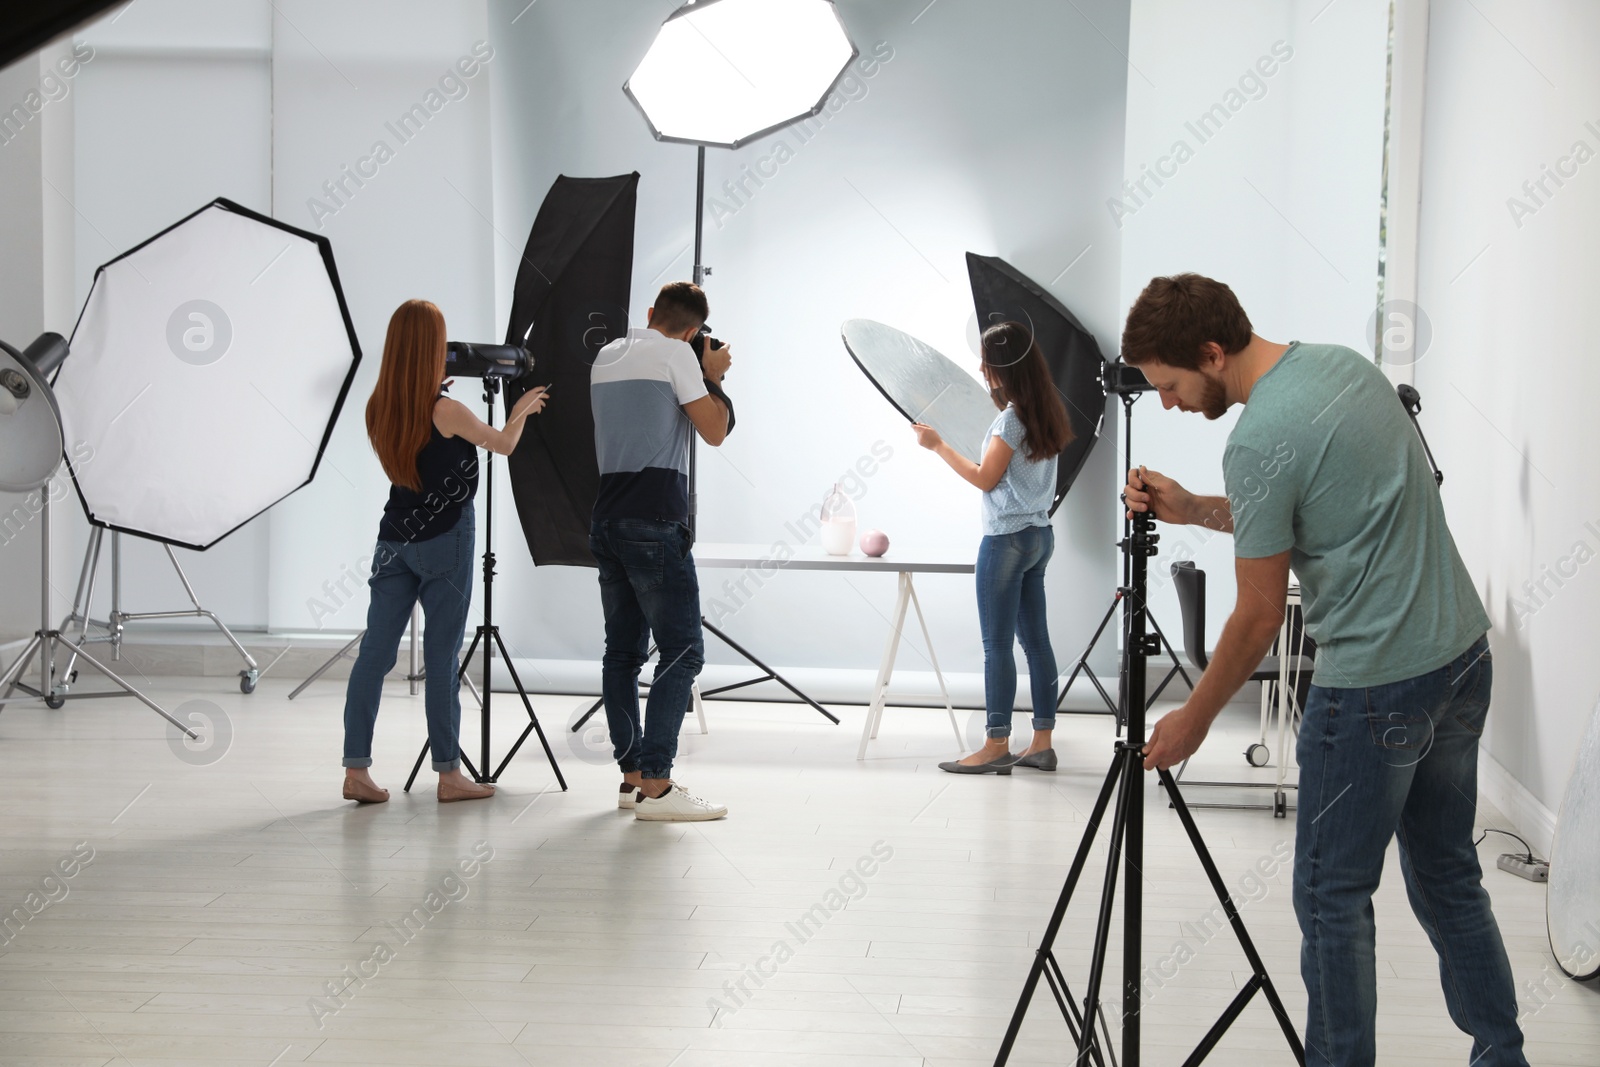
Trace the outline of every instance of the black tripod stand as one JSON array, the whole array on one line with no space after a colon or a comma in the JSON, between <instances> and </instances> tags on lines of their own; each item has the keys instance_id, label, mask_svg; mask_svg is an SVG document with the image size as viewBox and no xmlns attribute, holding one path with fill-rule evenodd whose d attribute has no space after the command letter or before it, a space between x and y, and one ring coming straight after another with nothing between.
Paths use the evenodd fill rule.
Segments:
<instances>
[{"instance_id":1,"label":"black tripod stand","mask_svg":"<svg viewBox=\"0 0 1600 1067\"><path fill-rule=\"evenodd\" d=\"M531 732L536 732L552 769L563 791L567 790L567 785L493 618L493 589L496 561L492 547L493 531L493 454L490 450L484 468L485 504L483 570L483 620L458 668L458 681L466 677L474 654L482 644L482 687L479 696L481 712L480 739L482 772L462 753L463 764L476 782L496 782ZM529 722L513 746L492 774L485 774L490 765L492 683L491 670L495 649L504 664L527 713ZM493 427L495 400L501 384L499 375L487 374L483 377L487 424ZM429 741L424 743L404 788L409 791L429 750Z\"/></svg>"},{"instance_id":2,"label":"black tripod stand","mask_svg":"<svg viewBox=\"0 0 1600 1067\"><path fill-rule=\"evenodd\" d=\"M1113 699L1088 664L1089 657L1120 606L1124 606L1130 584L1130 555L1124 550L1122 584L1116 591L1091 639L1060 689L1057 704L1058 711L1079 673L1088 677L1106 704L1107 711L1077 712L1081 714L1109 714L1115 716L1119 732L1126 724L1126 716L1120 703ZM1109 365L1103 386L1120 397L1124 408L1124 471L1131 470L1132 408L1138 397L1151 388L1141 373L1130 382L1124 364ZM1149 696L1142 710L1149 710L1175 676L1181 676L1192 691L1194 684L1153 615L1146 608L1145 615L1158 643L1155 655L1165 652L1172 664L1161 682ZM1132 532L1126 512L1123 519L1123 539L1129 538ZM1124 376L1118 377L1109 367L1124 369Z\"/></svg>"},{"instance_id":3,"label":"black tripod stand","mask_svg":"<svg viewBox=\"0 0 1600 1067\"><path fill-rule=\"evenodd\" d=\"M1045 978L1077 1046L1074 1063L1104 1067L1106 1054L1117 1064L1101 1008L1102 980L1106 962L1119 861L1124 867L1121 1067L1138 1067L1140 1061L1144 784L1146 659L1161 652L1160 636L1147 633L1147 560L1157 552L1153 518L1146 512L1132 518L1130 534L1120 543L1130 580L1124 599L1124 645L1119 688L1128 736L1116 742L1112 765L1097 799L994 1064L1006 1064L1041 976ZM1157 772L1248 961L1253 974L1184 1063L1188 1067L1201 1063L1257 992L1263 992L1299 1065L1305 1065L1304 1049L1170 772ZM1115 788L1116 800L1087 986L1081 1008L1074 1002L1052 948Z\"/></svg>"}]
</instances>

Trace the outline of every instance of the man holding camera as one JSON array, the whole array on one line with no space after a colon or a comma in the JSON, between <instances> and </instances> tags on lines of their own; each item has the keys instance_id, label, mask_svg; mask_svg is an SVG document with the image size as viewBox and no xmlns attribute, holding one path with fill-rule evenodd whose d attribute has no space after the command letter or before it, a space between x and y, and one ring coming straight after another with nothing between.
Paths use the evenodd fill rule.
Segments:
<instances>
[{"instance_id":1,"label":"man holding camera","mask_svg":"<svg viewBox=\"0 0 1600 1067\"><path fill-rule=\"evenodd\" d=\"M592 518L590 548L598 564L606 637L601 688L615 755L623 774L618 803L643 821L704 821L725 817L727 808L692 795L670 779L679 733L704 656L700 604L689 522L688 461L692 430L711 446L721 445L729 429L729 406L715 394L731 363L731 347L715 347L702 330L709 309L703 290L688 282L664 285L649 312L648 329L631 331L597 353L590 380L600 484ZM653 634L659 655L643 722L640 717L638 680Z\"/></svg>"},{"instance_id":2,"label":"man holding camera","mask_svg":"<svg viewBox=\"0 0 1600 1067\"><path fill-rule=\"evenodd\" d=\"M1371 361L1340 345L1274 344L1256 335L1230 288L1209 278L1189 274L1153 279L1130 309L1122 341L1123 359L1143 370L1165 405L1217 419L1233 404L1245 404L1223 455L1226 497L1198 497L1156 471L1130 470L1124 496L1129 507L1167 522L1196 524L1234 535L1238 597L1214 655L1186 703L1157 722L1144 749L1146 769L1169 768L1194 754L1223 706L1267 654L1282 624L1291 563L1302 585L1306 629L1318 643L1316 666L1297 746L1300 773L1293 897L1302 933L1302 973L1308 993L1307 1064L1350 1067L1375 1063L1376 985L1372 902L1391 837L1399 838L1401 868L1412 907L1438 954L1445 998L1454 1023L1472 1037L1473 1067L1526 1067L1511 969L1485 889L1472 834L1476 812L1478 743L1488 709L1492 672L1485 613L1448 530L1437 488L1417 435L1386 377Z\"/></svg>"}]
</instances>

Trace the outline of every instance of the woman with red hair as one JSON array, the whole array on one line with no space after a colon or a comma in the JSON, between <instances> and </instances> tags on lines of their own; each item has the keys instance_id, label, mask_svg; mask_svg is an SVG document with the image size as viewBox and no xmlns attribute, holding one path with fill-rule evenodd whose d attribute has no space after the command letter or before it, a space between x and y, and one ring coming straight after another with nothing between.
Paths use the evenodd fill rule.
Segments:
<instances>
[{"instance_id":1,"label":"woman with red hair","mask_svg":"<svg viewBox=\"0 0 1600 1067\"><path fill-rule=\"evenodd\" d=\"M395 664L399 641L416 603L424 609L425 703L433 770L439 773L438 801L448 802L493 796L494 786L474 782L460 773L458 660L471 596L475 526L473 502L478 482L477 447L508 456L518 444L527 417L543 410L546 389L532 389L517 401L500 430L487 425L461 403L445 396L446 333L443 315L431 301L408 300L391 316L377 384L365 410L368 436L391 484L374 554L366 632L347 686L343 797L363 803L386 802L389 793L375 784L370 775L372 738L384 678Z\"/></svg>"}]
</instances>

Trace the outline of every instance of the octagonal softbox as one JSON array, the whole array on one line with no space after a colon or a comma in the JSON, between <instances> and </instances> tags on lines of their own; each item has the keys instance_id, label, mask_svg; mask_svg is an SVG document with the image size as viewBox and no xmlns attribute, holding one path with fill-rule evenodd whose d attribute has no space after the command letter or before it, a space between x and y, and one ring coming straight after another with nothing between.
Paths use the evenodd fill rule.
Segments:
<instances>
[{"instance_id":1,"label":"octagonal softbox","mask_svg":"<svg viewBox=\"0 0 1600 1067\"><path fill-rule=\"evenodd\" d=\"M68 465L88 519L97 526L203 551L313 478L359 363L359 345L344 301L329 241L219 198L98 269L71 339L71 349L54 382L68 441Z\"/></svg>"},{"instance_id":2,"label":"octagonal softbox","mask_svg":"<svg viewBox=\"0 0 1600 1067\"><path fill-rule=\"evenodd\" d=\"M699 0L678 8L667 20L623 89L643 113L657 140L736 148L796 121L819 113L834 87L858 53L844 29L832 0Z\"/></svg>"}]
</instances>

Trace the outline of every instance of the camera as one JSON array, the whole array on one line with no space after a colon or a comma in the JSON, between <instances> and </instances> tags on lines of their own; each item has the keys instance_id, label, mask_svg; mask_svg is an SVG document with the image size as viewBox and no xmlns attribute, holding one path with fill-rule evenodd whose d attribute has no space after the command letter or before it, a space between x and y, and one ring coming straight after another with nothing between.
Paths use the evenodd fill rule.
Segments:
<instances>
[{"instance_id":1,"label":"camera","mask_svg":"<svg viewBox=\"0 0 1600 1067\"><path fill-rule=\"evenodd\" d=\"M708 325L702 324L699 331L688 341L703 369L704 358L709 349L726 347L725 343L713 336ZM719 382L714 381L707 376L703 376L708 392L723 402L728 412L728 433L732 432L736 419L732 402Z\"/></svg>"},{"instance_id":2,"label":"camera","mask_svg":"<svg viewBox=\"0 0 1600 1067\"><path fill-rule=\"evenodd\" d=\"M534 364L533 356L527 349L520 346L497 344L480 344L452 341L446 345L446 375L507 380L518 378L530 371Z\"/></svg>"},{"instance_id":3,"label":"camera","mask_svg":"<svg viewBox=\"0 0 1600 1067\"><path fill-rule=\"evenodd\" d=\"M725 347L725 343L713 336L708 325L703 324L699 330L689 342L702 364L708 348L720 348Z\"/></svg>"},{"instance_id":4,"label":"camera","mask_svg":"<svg viewBox=\"0 0 1600 1067\"><path fill-rule=\"evenodd\" d=\"M1103 363L1101 369L1101 384L1107 394L1132 395L1152 390L1154 388L1140 369L1119 360L1114 362Z\"/></svg>"}]
</instances>

